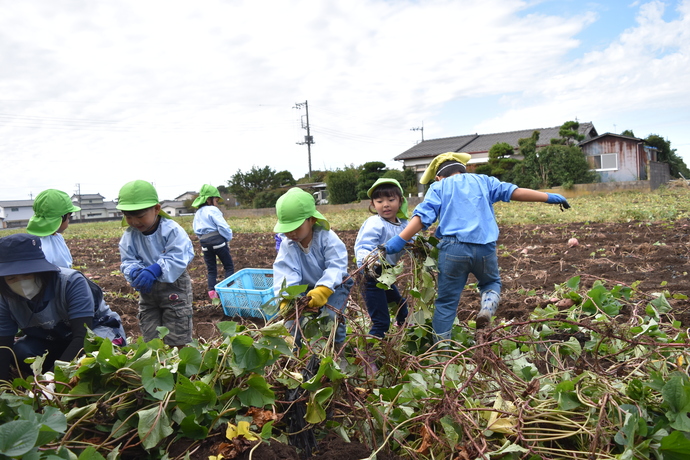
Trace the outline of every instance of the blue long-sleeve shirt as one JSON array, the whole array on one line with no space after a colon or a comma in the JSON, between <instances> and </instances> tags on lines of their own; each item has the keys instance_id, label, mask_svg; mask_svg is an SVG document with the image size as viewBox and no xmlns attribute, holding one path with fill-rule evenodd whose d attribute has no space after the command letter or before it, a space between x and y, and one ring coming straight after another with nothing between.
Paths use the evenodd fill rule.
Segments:
<instances>
[{"instance_id":1,"label":"blue long-sleeve shirt","mask_svg":"<svg viewBox=\"0 0 690 460\"><path fill-rule=\"evenodd\" d=\"M161 218L157 230L149 235L145 235L141 232L131 227L127 228L119 243L121 258L121 270L128 282L132 282L131 276L132 271L139 268L145 268L155 263L159 264L162 270L162 274L157 281L171 283L177 280L184 272L194 256L192 242L184 229L173 220L166 218Z\"/></svg>"},{"instance_id":2,"label":"blue long-sleeve shirt","mask_svg":"<svg viewBox=\"0 0 690 460\"><path fill-rule=\"evenodd\" d=\"M222 214L222 211L215 206L205 205L198 209L194 216L193 223L193 232L200 238L204 235L217 231L226 241L231 241L233 236L232 230Z\"/></svg>"},{"instance_id":3,"label":"blue long-sleeve shirt","mask_svg":"<svg viewBox=\"0 0 690 460\"><path fill-rule=\"evenodd\" d=\"M334 291L336 287L342 283L344 277L348 275L347 268L348 260L346 246L332 230L326 230L316 224L313 233L312 240L307 251L303 250L299 244L287 238L283 238L279 251L273 265L274 283L274 292L278 296L284 279L287 286L306 284L310 289L316 286L324 286Z\"/></svg>"},{"instance_id":4,"label":"blue long-sleeve shirt","mask_svg":"<svg viewBox=\"0 0 690 460\"><path fill-rule=\"evenodd\" d=\"M408 224L408 220L401 219L396 223L392 223L378 215L373 215L366 220L362 225L359 231L355 242L354 249L357 265L361 266L367 256L380 245L385 243L393 237L399 234ZM386 254L386 261L392 265L396 265L402 256L402 252L395 254Z\"/></svg>"},{"instance_id":5,"label":"blue long-sleeve shirt","mask_svg":"<svg viewBox=\"0 0 690 460\"><path fill-rule=\"evenodd\" d=\"M478 174L464 173L450 176L434 183L430 187L422 202L414 209L413 216L420 216L424 230L438 220L438 226L435 232L436 237L453 236L462 242L478 244L484 244L494 242L498 239L499 231L495 218L493 203L500 201L509 201L517 185L500 181L494 177Z\"/></svg>"}]
</instances>

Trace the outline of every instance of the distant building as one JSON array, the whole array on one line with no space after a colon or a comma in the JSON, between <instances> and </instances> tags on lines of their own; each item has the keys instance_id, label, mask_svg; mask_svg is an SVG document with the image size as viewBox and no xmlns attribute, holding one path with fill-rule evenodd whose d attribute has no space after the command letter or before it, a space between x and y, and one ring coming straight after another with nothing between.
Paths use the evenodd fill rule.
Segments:
<instances>
[{"instance_id":1,"label":"distant building","mask_svg":"<svg viewBox=\"0 0 690 460\"><path fill-rule=\"evenodd\" d=\"M198 195L200 193L193 191L188 191L176 197L175 197L173 201L182 201L191 200L195 199Z\"/></svg>"},{"instance_id":2,"label":"distant building","mask_svg":"<svg viewBox=\"0 0 690 460\"><path fill-rule=\"evenodd\" d=\"M25 227L28 223L29 219L33 216L33 200L9 200L7 201L0 201L0 228L12 228Z\"/></svg>"},{"instance_id":3,"label":"distant building","mask_svg":"<svg viewBox=\"0 0 690 460\"><path fill-rule=\"evenodd\" d=\"M165 200L161 202L161 209L172 217L191 214L184 205L184 201L169 200Z\"/></svg>"},{"instance_id":4,"label":"distant building","mask_svg":"<svg viewBox=\"0 0 690 460\"><path fill-rule=\"evenodd\" d=\"M71 199L74 204L82 209L73 214L73 219L80 221L97 219L102 220L113 219L122 217L122 212L116 209L116 202L112 201L104 201L104 196L98 194L79 194L72 195Z\"/></svg>"},{"instance_id":5,"label":"distant building","mask_svg":"<svg viewBox=\"0 0 690 460\"><path fill-rule=\"evenodd\" d=\"M579 133L585 137L579 144L590 163L592 169L600 175L602 182L652 180L651 189L670 180L667 164L657 162L655 149L644 146L644 140L610 133L599 135L591 121L579 124ZM488 164L490 150L495 144L504 142L512 146L517 152L519 139L531 137L534 130L540 133L537 148L548 146L552 138L560 138L559 131L561 127L552 127L488 134L471 134L454 137L425 140L395 157L394 160L403 161L403 168L413 168L419 180L434 157L444 152L465 152L472 155L468 165ZM420 185L417 190L423 193L424 187ZM519 155L514 155L518 160L523 158Z\"/></svg>"}]
</instances>

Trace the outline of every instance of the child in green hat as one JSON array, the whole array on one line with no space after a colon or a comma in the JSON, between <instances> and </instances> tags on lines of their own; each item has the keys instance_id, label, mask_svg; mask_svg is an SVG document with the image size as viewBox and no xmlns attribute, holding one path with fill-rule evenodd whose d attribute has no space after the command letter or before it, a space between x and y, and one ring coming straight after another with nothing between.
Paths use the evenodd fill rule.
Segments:
<instances>
[{"instance_id":1,"label":"child in green hat","mask_svg":"<svg viewBox=\"0 0 690 460\"><path fill-rule=\"evenodd\" d=\"M61 267L72 268L73 258L62 234L69 227L69 220L73 212L82 210L73 204L67 193L54 189L47 189L38 194L33 204L34 215L30 219L27 226L27 233L41 237L42 248L48 262Z\"/></svg>"},{"instance_id":2,"label":"child in green hat","mask_svg":"<svg viewBox=\"0 0 690 460\"><path fill-rule=\"evenodd\" d=\"M201 189L199 195L192 204L193 207L199 208L193 218L193 230L199 239L204 257L205 264L207 268L207 284L209 296L215 305L220 303L215 287L217 280L217 264L216 257L222 262L224 270L224 274L226 278L234 273L234 266L228 244L232 240L233 234L232 230L225 219L222 212L218 207L221 198L217 188L208 184L204 184Z\"/></svg>"},{"instance_id":3,"label":"child in green hat","mask_svg":"<svg viewBox=\"0 0 690 460\"><path fill-rule=\"evenodd\" d=\"M277 222L273 231L281 234L282 242L273 266L275 296L280 295L282 286L308 285L305 296L310 297L309 307L320 308L327 304L334 308L323 309L337 324L335 339L335 348L339 351L344 344L346 336L346 327L344 321L336 317L336 312L344 313L353 281L347 274L348 259L346 246L330 228L330 224L321 213L316 210L313 196L300 188L294 187L281 196L276 203ZM293 331L298 343L301 335L298 329ZM285 323L290 328L297 326Z\"/></svg>"},{"instance_id":4,"label":"child in green hat","mask_svg":"<svg viewBox=\"0 0 690 460\"><path fill-rule=\"evenodd\" d=\"M170 331L164 339L165 344L181 347L192 341L192 305L193 295L191 278L186 268L194 256L192 243L185 230L162 211L155 188L148 181L136 180L124 185L120 191L116 208L124 212L123 226L128 226L121 239L119 245L121 256L121 271L129 283L140 293L139 306L139 318L140 326L145 342L158 337L157 327L164 326Z\"/></svg>"},{"instance_id":5,"label":"child in green hat","mask_svg":"<svg viewBox=\"0 0 690 460\"><path fill-rule=\"evenodd\" d=\"M390 178L379 178L370 188L366 194L371 198L370 210L373 206L375 214L367 219L360 228L356 239L354 248L357 265L361 267L368 257L375 256L378 260L378 253L374 251L381 245L404 230L408 224L407 215L407 201L404 196L402 188L397 180ZM387 333L390 327L390 319L389 304L395 304L396 324L401 328L405 322L408 314L408 309L406 299L402 297L396 285L392 285L390 289L379 288L377 279L382 273L382 265L377 265L373 270L375 274L366 274L363 289L363 294L372 324L369 334L381 338ZM402 254L386 254L385 258L387 263L393 266L400 260Z\"/></svg>"}]
</instances>

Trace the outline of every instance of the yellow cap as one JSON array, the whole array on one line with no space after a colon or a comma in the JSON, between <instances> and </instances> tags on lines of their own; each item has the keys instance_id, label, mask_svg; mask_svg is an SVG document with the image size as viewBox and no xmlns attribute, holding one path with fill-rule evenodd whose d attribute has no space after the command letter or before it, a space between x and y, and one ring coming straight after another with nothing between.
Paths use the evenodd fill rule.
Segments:
<instances>
[{"instance_id":1,"label":"yellow cap","mask_svg":"<svg viewBox=\"0 0 690 460\"><path fill-rule=\"evenodd\" d=\"M436 176L437 169L445 162L450 161L456 161L460 163L465 167L471 158L470 154L463 152L446 152L435 157L425 171L420 181L421 184L426 184L432 181Z\"/></svg>"}]
</instances>

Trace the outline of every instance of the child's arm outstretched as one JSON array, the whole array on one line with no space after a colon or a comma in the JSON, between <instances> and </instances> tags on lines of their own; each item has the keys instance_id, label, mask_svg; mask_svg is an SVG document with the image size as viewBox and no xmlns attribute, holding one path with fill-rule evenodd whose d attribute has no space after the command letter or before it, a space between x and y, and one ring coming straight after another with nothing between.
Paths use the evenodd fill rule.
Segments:
<instances>
[{"instance_id":1,"label":"child's arm outstretched","mask_svg":"<svg viewBox=\"0 0 690 460\"><path fill-rule=\"evenodd\" d=\"M511 201L538 202L545 202L549 204L561 204L566 209L571 208L565 197L559 194L550 193L537 191L532 189L524 188L516 188L511 195Z\"/></svg>"},{"instance_id":2,"label":"child's arm outstretched","mask_svg":"<svg viewBox=\"0 0 690 460\"><path fill-rule=\"evenodd\" d=\"M414 215L410 220L406 228L399 234L390 239L385 245L384 249L387 254L394 254L400 252L408 241L423 228L423 225L421 219L418 215Z\"/></svg>"}]
</instances>

